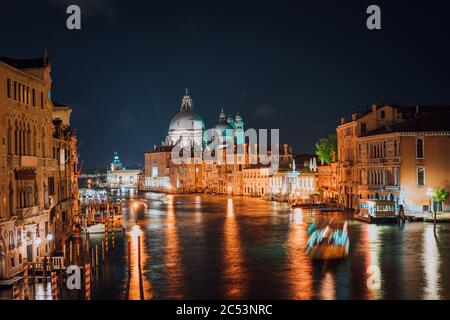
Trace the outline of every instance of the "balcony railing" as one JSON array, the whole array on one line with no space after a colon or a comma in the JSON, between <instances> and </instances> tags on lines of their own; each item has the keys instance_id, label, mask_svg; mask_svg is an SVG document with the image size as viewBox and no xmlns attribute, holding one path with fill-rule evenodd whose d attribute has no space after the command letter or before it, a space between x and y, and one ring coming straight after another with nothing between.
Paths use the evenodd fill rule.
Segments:
<instances>
[{"instance_id":1,"label":"balcony railing","mask_svg":"<svg viewBox=\"0 0 450 320\"><path fill-rule=\"evenodd\" d=\"M39 214L39 207L37 206L30 206L32 207L18 208L17 210L17 214L18 216L23 218L23 219L31 217L36 216Z\"/></svg>"}]
</instances>

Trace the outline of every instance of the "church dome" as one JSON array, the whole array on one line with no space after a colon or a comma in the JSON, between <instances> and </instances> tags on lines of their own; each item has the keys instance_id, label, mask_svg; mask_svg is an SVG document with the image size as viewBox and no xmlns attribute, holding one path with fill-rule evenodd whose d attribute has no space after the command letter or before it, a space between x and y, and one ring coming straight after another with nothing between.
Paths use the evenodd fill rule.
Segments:
<instances>
[{"instance_id":1,"label":"church dome","mask_svg":"<svg viewBox=\"0 0 450 320\"><path fill-rule=\"evenodd\" d=\"M170 144L174 145L180 142L184 145L190 145L193 143L200 145L202 144L203 133L205 129L205 125L202 119L198 114L193 111L193 105L192 100L188 93L186 88L186 93L183 98L179 112L175 114L170 123L169 126L168 136L165 140Z\"/></svg>"},{"instance_id":2,"label":"church dome","mask_svg":"<svg viewBox=\"0 0 450 320\"><path fill-rule=\"evenodd\" d=\"M173 117L170 123L169 127L169 131L182 131L189 130L187 131L196 130L202 130L206 127L202 119L198 114L193 111L180 111Z\"/></svg>"},{"instance_id":3,"label":"church dome","mask_svg":"<svg viewBox=\"0 0 450 320\"><path fill-rule=\"evenodd\" d=\"M219 120L216 126L215 125L215 129L219 130L222 134L225 134L227 129L233 129L233 127L227 122L227 118L222 108L220 115L219 116Z\"/></svg>"}]
</instances>

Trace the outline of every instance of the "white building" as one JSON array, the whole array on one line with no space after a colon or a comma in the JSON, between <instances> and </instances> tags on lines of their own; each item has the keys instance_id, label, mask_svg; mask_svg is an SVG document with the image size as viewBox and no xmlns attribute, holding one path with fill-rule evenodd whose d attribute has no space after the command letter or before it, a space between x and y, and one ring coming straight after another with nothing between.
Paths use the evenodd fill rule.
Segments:
<instances>
[{"instance_id":1,"label":"white building","mask_svg":"<svg viewBox=\"0 0 450 320\"><path fill-rule=\"evenodd\" d=\"M125 191L137 189L138 180L138 176L142 170L127 170L120 161L116 151L114 154L114 159L111 165L111 169L107 173L107 184L110 189L118 189L122 191Z\"/></svg>"}]
</instances>

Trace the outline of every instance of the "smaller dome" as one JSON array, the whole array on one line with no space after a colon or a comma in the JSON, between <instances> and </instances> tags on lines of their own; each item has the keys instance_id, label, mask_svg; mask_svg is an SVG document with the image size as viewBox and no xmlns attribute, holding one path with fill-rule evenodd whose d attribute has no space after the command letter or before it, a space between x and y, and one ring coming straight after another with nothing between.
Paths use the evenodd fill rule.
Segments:
<instances>
[{"instance_id":1,"label":"smaller dome","mask_svg":"<svg viewBox=\"0 0 450 320\"><path fill-rule=\"evenodd\" d=\"M235 116L235 121L238 123L242 122L242 118L239 112L237 112Z\"/></svg>"},{"instance_id":2,"label":"smaller dome","mask_svg":"<svg viewBox=\"0 0 450 320\"><path fill-rule=\"evenodd\" d=\"M218 122L216 126L215 125L215 129L218 129L223 135L225 134L227 129L233 129L227 121L227 118L222 108L220 113Z\"/></svg>"}]
</instances>

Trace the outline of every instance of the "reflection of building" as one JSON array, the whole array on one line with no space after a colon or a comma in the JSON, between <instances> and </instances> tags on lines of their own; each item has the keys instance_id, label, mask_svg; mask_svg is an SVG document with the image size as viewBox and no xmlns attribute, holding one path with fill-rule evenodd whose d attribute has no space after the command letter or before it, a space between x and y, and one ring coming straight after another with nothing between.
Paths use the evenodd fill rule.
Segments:
<instances>
[{"instance_id":1,"label":"reflection of building","mask_svg":"<svg viewBox=\"0 0 450 320\"><path fill-rule=\"evenodd\" d=\"M51 67L47 55L42 58L21 60L0 58L0 139L0 212L0 278L9 278L22 271L24 259L35 261L37 257L49 256L59 250L71 231L72 223L77 212L77 175L76 136L70 131L70 107L51 102Z\"/></svg>"},{"instance_id":2,"label":"reflection of building","mask_svg":"<svg viewBox=\"0 0 450 320\"><path fill-rule=\"evenodd\" d=\"M110 167L111 168L107 173L107 184L110 189L119 189L124 191L133 189L133 190L137 188L138 184L139 176L141 170L138 169L134 170L126 169L121 162L117 153L115 151L113 161Z\"/></svg>"},{"instance_id":3,"label":"reflection of building","mask_svg":"<svg viewBox=\"0 0 450 320\"><path fill-rule=\"evenodd\" d=\"M343 120L337 130L338 142L340 182L339 199L346 207L357 209L360 198L394 200L396 207L400 204L404 205L406 210L419 211L428 211L430 202L429 190L444 186L448 191L450 184L450 164L448 160L450 155L450 124L448 120L450 115L450 107L405 107L384 105L373 106L371 110L352 114L352 121L347 122Z\"/></svg>"}]
</instances>

